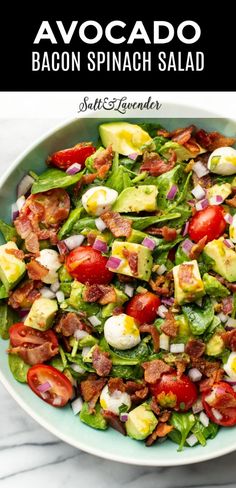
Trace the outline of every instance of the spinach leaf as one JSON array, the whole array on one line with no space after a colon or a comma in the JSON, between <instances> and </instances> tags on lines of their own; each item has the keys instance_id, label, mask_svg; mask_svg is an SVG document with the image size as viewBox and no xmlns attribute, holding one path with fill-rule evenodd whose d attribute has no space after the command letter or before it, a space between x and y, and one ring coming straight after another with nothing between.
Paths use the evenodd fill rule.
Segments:
<instances>
[{"instance_id":1,"label":"spinach leaf","mask_svg":"<svg viewBox=\"0 0 236 488\"><path fill-rule=\"evenodd\" d=\"M210 275L206 272L203 276L203 280L205 291L209 296L212 296L216 298L222 298L226 297L230 294L229 290L218 281L215 277Z\"/></svg>"},{"instance_id":2,"label":"spinach leaf","mask_svg":"<svg viewBox=\"0 0 236 488\"><path fill-rule=\"evenodd\" d=\"M159 129L163 129L163 127L159 124L152 122L154 123L148 123L144 122L142 123L136 124L140 127L150 135L150 137L154 138L157 134L157 132Z\"/></svg>"},{"instance_id":3,"label":"spinach leaf","mask_svg":"<svg viewBox=\"0 0 236 488\"><path fill-rule=\"evenodd\" d=\"M182 170L181 166L177 165L171 170L159 176L156 181L158 189L157 202L157 207L160 209L165 210L169 208L173 208L175 204L175 200L179 197L180 193L180 188L179 184L180 178L186 178L186 174ZM174 184L178 186L178 191L176 196L174 200L168 200L167 195L169 191Z\"/></svg>"},{"instance_id":4,"label":"spinach leaf","mask_svg":"<svg viewBox=\"0 0 236 488\"><path fill-rule=\"evenodd\" d=\"M74 225L79 221L81 214L83 210L83 206L82 205L77 207L71 211L68 218L64 223L61 228L58 234L58 237L60 240L63 239L70 234L72 230Z\"/></svg>"},{"instance_id":5,"label":"spinach leaf","mask_svg":"<svg viewBox=\"0 0 236 488\"><path fill-rule=\"evenodd\" d=\"M94 413L90 413L89 411L89 407L87 402L84 402L82 408L82 409L79 415L81 421L93 428L101 430L106 430L108 426L106 421L101 413L101 408L99 404L97 403L95 407L95 411Z\"/></svg>"},{"instance_id":6,"label":"spinach leaf","mask_svg":"<svg viewBox=\"0 0 236 488\"><path fill-rule=\"evenodd\" d=\"M17 233L14 227L6 223L2 220L0 220L0 231L2 234L6 242L11 241L16 241L17 237Z\"/></svg>"},{"instance_id":7,"label":"spinach leaf","mask_svg":"<svg viewBox=\"0 0 236 488\"><path fill-rule=\"evenodd\" d=\"M118 377L123 378L127 380L134 380L141 379L143 376L143 371L142 367L138 365L134 366L130 366L128 365L124 366L120 365L113 365L110 375L113 377Z\"/></svg>"},{"instance_id":8,"label":"spinach leaf","mask_svg":"<svg viewBox=\"0 0 236 488\"><path fill-rule=\"evenodd\" d=\"M73 226L71 233L79 233L86 228L95 229L97 229L95 223L95 219L91 217L86 217L77 221Z\"/></svg>"},{"instance_id":9,"label":"spinach leaf","mask_svg":"<svg viewBox=\"0 0 236 488\"><path fill-rule=\"evenodd\" d=\"M109 187L115 190L119 193L120 193L124 190L123 189L127 187L132 186L132 183L126 168L123 166L119 164L119 156L116 152L113 161L113 163L110 175L105 184Z\"/></svg>"},{"instance_id":10,"label":"spinach leaf","mask_svg":"<svg viewBox=\"0 0 236 488\"><path fill-rule=\"evenodd\" d=\"M94 368L87 363L84 362L81 355L77 354L78 355L73 356L69 353L65 353L66 357L67 358L69 362L77 364L87 372L95 372Z\"/></svg>"},{"instance_id":11,"label":"spinach leaf","mask_svg":"<svg viewBox=\"0 0 236 488\"><path fill-rule=\"evenodd\" d=\"M0 299L3 299L8 297L9 296L7 291L4 285L2 284L4 283L0 283Z\"/></svg>"},{"instance_id":12,"label":"spinach leaf","mask_svg":"<svg viewBox=\"0 0 236 488\"><path fill-rule=\"evenodd\" d=\"M9 353L8 358L9 367L13 375L16 380L22 383L27 383L27 373L30 367L30 365L26 364L23 360L22 358L15 354L10 354Z\"/></svg>"},{"instance_id":13,"label":"spinach leaf","mask_svg":"<svg viewBox=\"0 0 236 488\"><path fill-rule=\"evenodd\" d=\"M175 220L171 219L168 223L168 226L171 227L179 228L183 226L190 217L192 214L190 206L186 203L181 203L183 204L177 205L174 209L170 210L166 215L172 216L172 213L177 213L178 211L179 217Z\"/></svg>"},{"instance_id":14,"label":"spinach leaf","mask_svg":"<svg viewBox=\"0 0 236 488\"><path fill-rule=\"evenodd\" d=\"M206 441L208 438L213 439L216 435L219 429L218 425L215 424L211 422L210 421L208 427L204 427L198 419L192 429L192 432L196 437L201 445L204 446L206 445Z\"/></svg>"},{"instance_id":15,"label":"spinach leaf","mask_svg":"<svg viewBox=\"0 0 236 488\"><path fill-rule=\"evenodd\" d=\"M182 264L182 263L190 260L190 259L184 251L183 248L183 241L178 247L175 256L175 264L177 265Z\"/></svg>"},{"instance_id":16,"label":"spinach leaf","mask_svg":"<svg viewBox=\"0 0 236 488\"><path fill-rule=\"evenodd\" d=\"M138 361L143 361L148 358L149 353L149 349L146 342L143 339L139 344L131 349L127 350L121 350L113 348L112 351L118 356L125 359L126 358L132 358L140 360Z\"/></svg>"},{"instance_id":17,"label":"spinach leaf","mask_svg":"<svg viewBox=\"0 0 236 488\"><path fill-rule=\"evenodd\" d=\"M160 216L156 216L138 217L130 217L133 223L132 224L133 229L140 230L142 230L152 225L169 221L175 220L181 217L181 213L178 212L174 213L164 214Z\"/></svg>"},{"instance_id":18,"label":"spinach leaf","mask_svg":"<svg viewBox=\"0 0 236 488\"><path fill-rule=\"evenodd\" d=\"M189 323L190 328L193 335L200 335L204 333L212 322L214 317L214 311L213 306L210 299L206 297L201 307L196 304L197 303L183 305L182 308L183 313Z\"/></svg>"},{"instance_id":19,"label":"spinach leaf","mask_svg":"<svg viewBox=\"0 0 236 488\"><path fill-rule=\"evenodd\" d=\"M59 356L57 356L51 359L49 364L61 372L65 371L64 370L64 366L62 360Z\"/></svg>"},{"instance_id":20,"label":"spinach leaf","mask_svg":"<svg viewBox=\"0 0 236 488\"><path fill-rule=\"evenodd\" d=\"M233 293L233 309L231 314L232 318L235 318L236 316L236 293Z\"/></svg>"},{"instance_id":21,"label":"spinach leaf","mask_svg":"<svg viewBox=\"0 0 236 488\"><path fill-rule=\"evenodd\" d=\"M133 356L120 355L113 351L109 346L105 338L103 337L100 341L99 345L103 351L109 352L111 360L113 365L124 366L134 366L139 364L142 360L138 357ZM119 351L119 353L125 352L123 351Z\"/></svg>"},{"instance_id":22,"label":"spinach leaf","mask_svg":"<svg viewBox=\"0 0 236 488\"><path fill-rule=\"evenodd\" d=\"M32 195L40 192L44 192L52 189L59 188L65 188L69 187L73 185L79 181L83 175L83 171L78 173L74 175L70 175L58 169L50 168L39 176L39 177L33 184L31 191Z\"/></svg>"},{"instance_id":23,"label":"spinach leaf","mask_svg":"<svg viewBox=\"0 0 236 488\"><path fill-rule=\"evenodd\" d=\"M178 438L178 441L179 445L178 452L182 450L189 433L192 429L196 421L195 416L191 413L178 413L174 412L171 417L170 422L170 424L174 426L175 429L179 432L181 437ZM174 437L172 433L174 429L169 435L171 439L175 442Z\"/></svg>"},{"instance_id":24,"label":"spinach leaf","mask_svg":"<svg viewBox=\"0 0 236 488\"><path fill-rule=\"evenodd\" d=\"M6 303L2 303L1 305L0 303L0 334L1 338L5 340L9 338L9 330L10 326L18 320L18 317L15 311L10 308Z\"/></svg>"}]
</instances>

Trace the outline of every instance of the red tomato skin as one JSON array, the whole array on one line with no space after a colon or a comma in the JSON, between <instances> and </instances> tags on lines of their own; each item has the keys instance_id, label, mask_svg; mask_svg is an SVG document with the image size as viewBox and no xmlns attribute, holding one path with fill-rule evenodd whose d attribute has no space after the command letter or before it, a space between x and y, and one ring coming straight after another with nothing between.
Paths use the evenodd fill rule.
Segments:
<instances>
[{"instance_id":1,"label":"red tomato skin","mask_svg":"<svg viewBox=\"0 0 236 488\"><path fill-rule=\"evenodd\" d=\"M207 397L212 391L215 387L219 387L219 388L224 390L226 394L227 393L230 393L236 400L236 394L233 389L228 383L222 381L212 386L212 389L202 393L202 401L204 409L207 415L210 419L212 421L218 425L228 427L236 425L236 408L234 407L227 407L222 411L220 407L215 407L222 415L222 419L217 419L212 411L212 408L206 400Z\"/></svg>"},{"instance_id":2,"label":"red tomato skin","mask_svg":"<svg viewBox=\"0 0 236 488\"><path fill-rule=\"evenodd\" d=\"M49 404L56 407L61 407L65 406L72 397L73 393L73 388L71 383L67 377L62 373L55 368L49 365L42 364L38 364L29 368L27 375L27 383L34 393L44 401ZM40 379L39 384L43 384L44 382L49 381L52 385L52 389L54 394L56 394L55 389L56 387L59 392L60 391L61 405L53 405L51 396L48 398L43 398L41 394L37 389L36 381Z\"/></svg>"},{"instance_id":3,"label":"red tomato skin","mask_svg":"<svg viewBox=\"0 0 236 488\"><path fill-rule=\"evenodd\" d=\"M52 343L52 344L56 349L58 346L58 340L56 335L53 330L41 331L32 328L24 325L25 324L20 322L12 325L9 330L10 340L11 346L16 347L25 345L26 349L28 345L38 345L42 344L47 341Z\"/></svg>"},{"instance_id":4,"label":"red tomato skin","mask_svg":"<svg viewBox=\"0 0 236 488\"><path fill-rule=\"evenodd\" d=\"M65 265L68 272L71 276L79 281L84 284L109 284L113 278L113 274L106 266L108 259L104 256L98 251L94 249L90 246L80 246L71 251L66 258Z\"/></svg>"},{"instance_id":5,"label":"red tomato skin","mask_svg":"<svg viewBox=\"0 0 236 488\"><path fill-rule=\"evenodd\" d=\"M190 239L197 242L204 237L207 236L207 242L217 239L223 234L226 228L226 223L224 219L224 214L222 208L219 206L213 205L215 206L209 206L202 210L197 212L190 220L189 227L188 231Z\"/></svg>"},{"instance_id":6,"label":"red tomato skin","mask_svg":"<svg viewBox=\"0 0 236 488\"><path fill-rule=\"evenodd\" d=\"M82 169L85 164L85 160L90 156L96 151L95 147L88 143L81 143L74 146L74 147L58 151L54 153L50 156L48 160L49 164L53 165L60 169L65 170L69 168L72 164L76 163L81 164Z\"/></svg>"},{"instance_id":7,"label":"red tomato skin","mask_svg":"<svg viewBox=\"0 0 236 488\"><path fill-rule=\"evenodd\" d=\"M163 392L166 394L171 393L175 394L177 398L176 405L173 410L179 410L182 412L188 411L196 401L198 396L196 385L185 375L183 375L178 379L175 373L169 373L167 374L163 374L160 380L156 384L150 385L150 389L152 394L156 397ZM184 408L180 408L180 404L184 404Z\"/></svg>"},{"instance_id":8,"label":"red tomato skin","mask_svg":"<svg viewBox=\"0 0 236 488\"><path fill-rule=\"evenodd\" d=\"M156 319L157 311L158 307L160 306L161 302L159 297L150 292L142 293L137 294L133 297L131 299L126 306L126 313L136 319L140 324L147 323L152 323Z\"/></svg>"}]
</instances>

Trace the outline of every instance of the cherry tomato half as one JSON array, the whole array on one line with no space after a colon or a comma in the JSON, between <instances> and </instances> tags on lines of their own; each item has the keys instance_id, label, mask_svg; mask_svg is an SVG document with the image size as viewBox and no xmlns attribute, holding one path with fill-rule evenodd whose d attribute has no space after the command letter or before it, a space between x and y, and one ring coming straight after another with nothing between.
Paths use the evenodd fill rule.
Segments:
<instances>
[{"instance_id":1,"label":"cherry tomato half","mask_svg":"<svg viewBox=\"0 0 236 488\"><path fill-rule=\"evenodd\" d=\"M223 234L226 228L226 224L222 208L219 206L213 205L215 206L209 206L203 210L199 211L190 219L189 228L188 232L190 237L194 242L197 242L207 235L207 242L217 239Z\"/></svg>"},{"instance_id":2,"label":"cherry tomato half","mask_svg":"<svg viewBox=\"0 0 236 488\"><path fill-rule=\"evenodd\" d=\"M68 378L64 374L60 372L55 368L51 366L43 364L38 364L29 368L27 375L27 381L29 386L35 394L48 403L56 407L62 407L68 403L71 398L73 394L73 390L72 385ZM45 385L47 386L47 382L52 387L44 391L40 391L40 386Z\"/></svg>"},{"instance_id":3,"label":"cherry tomato half","mask_svg":"<svg viewBox=\"0 0 236 488\"><path fill-rule=\"evenodd\" d=\"M236 394L231 386L225 382L221 381L221 382L214 384L210 391L203 392L202 397L202 402L207 415L213 422L219 425L224 426L232 426L236 425Z\"/></svg>"},{"instance_id":4,"label":"cherry tomato half","mask_svg":"<svg viewBox=\"0 0 236 488\"><path fill-rule=\"evenodd\" d=\"M50 342L54 348L58 348L58 341L55 333L51 330L44 331L40 331L30 327L26 326L21 322L15 324L11 326L9 330L10 340L10 344L14 347L20 346L24 346L25 348L30 347L42 345L46 342Z\"/></svg>"},{"instance_id":5,"label":"cherry tomato half","mask_svg":"<svg viewBox=\"0 0 236 488\"><path fill-rule=\"evenodd\" d=\"M150 389L152 394L158 399L158 395L166 395L171 394L175 395L176 404L172 406L175 410L188 411L198 398L197 390L196 386L186 375L182 375L181 378L177 378L176 373L170 373L166 374L163 374L160 380L156 384L150 385Z\"/></svg>"},{"instance_id":6,"label":"cherry tomato half","mask_svg":"<svg viewBox=\"0 0 236 488\"><path fill-rule=\"evenodd\" d=\"M154 294L150 292L140 293L131 298L126 307L126 313L136 319L140 324L147 323L153 323L156 318L157 310L161 303L160 298Z\"/></svg>"},{"instance_id":7,"label":"cherry tomato half","mask_svg":"<svg viewBox=\"0 0 236 488\"><path fill-rule=\"evenodd\" d=\"M104 256L98 251L94 249L90 246L80 246L71 251L68 255L65 263L68 273L82 283L93 284L109 284L113 277L113 274L106 266L108 259Z\"/></svg>"},{"instance_id":8,"label":"cherry tomato half","mask_svg":"<svg viewBox=\"0 0 236 488\"><path fill-rule=\"evenodd\" d=\"M74 147L58 151L52 154L48 159L48 163L61 169L64 170L68 169L72 164L76 163L80 164L83 169L86 158L92 155L96 150L96 149L91 143L87 142L83 142L76 145Z\"/></svg>"}]
</instances>

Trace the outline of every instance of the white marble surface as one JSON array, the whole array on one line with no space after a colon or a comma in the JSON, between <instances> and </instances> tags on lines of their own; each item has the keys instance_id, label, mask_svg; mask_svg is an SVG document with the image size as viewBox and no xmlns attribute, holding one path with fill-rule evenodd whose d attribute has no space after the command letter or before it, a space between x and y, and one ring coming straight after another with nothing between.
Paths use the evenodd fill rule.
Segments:
<instances>
[{"instance_id":1,"label":"white marble surface","mask_svg":"<svg viewBox=\"0 0 236 488\"><path fill-rule=\"evenodd\" d=\"M0 488L39 488L43 486L53 488L77 487L116 488L120 487L135 488L161 488L236 487L236 452L219 459L196 465L172 468L148 468L125 465L100 459L84 453L64 443L45 430L27 415L15 402L0 384ZM0 155L1 173L17 155L46 130L56 125L58 121L48 120L0 120Z\"/></svg>"}]
</instances>

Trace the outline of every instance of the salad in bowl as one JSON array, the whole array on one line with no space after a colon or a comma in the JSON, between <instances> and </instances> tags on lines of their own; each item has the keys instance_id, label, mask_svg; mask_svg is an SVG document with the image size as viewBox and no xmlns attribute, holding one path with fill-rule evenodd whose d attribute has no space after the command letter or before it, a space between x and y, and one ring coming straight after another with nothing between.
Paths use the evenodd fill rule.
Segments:
<instances>
[{"instance_id":1,"label":"salad in bowl","mask_svg":"<svg viewBox=\"0 0 236 488\"><path fill-rule=\"evenodd\" d=\"M49 154L43 174L36 174L33 169L18 183L16 203L12 204L12 223L0 222L0 230L6 242L0 246L0 333L2 340L9 340L7 351L10 369L16 381L27 384L34 394L53 408L63 408L70 402L73 415L89 427L100 430L111 428L149 446L169 439L178 445L179 450L207 442L216 436L221 426L230 427L236 425L236 205L236 151L233 147L236 139L217 132L208 132L193 125L171 131L155 123L134 124L116 121L100 124L97 141L78 141L77 145Z\"/></svg>"}]
</instances>

